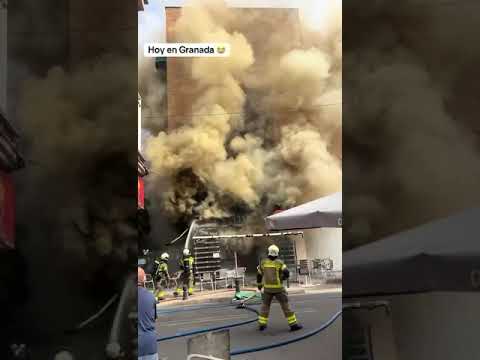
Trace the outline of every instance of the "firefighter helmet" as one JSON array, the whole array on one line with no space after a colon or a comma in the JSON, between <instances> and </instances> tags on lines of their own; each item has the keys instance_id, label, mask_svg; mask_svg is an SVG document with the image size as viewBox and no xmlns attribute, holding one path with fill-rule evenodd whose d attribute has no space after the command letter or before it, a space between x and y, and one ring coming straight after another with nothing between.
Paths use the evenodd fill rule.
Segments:
<instances>
[{"instance_id":1,"label":"firefighter helmet","mask_svg":"<svg viewBox=\"0 0 480 360\"><path fill-rule=\"evenodd\" d=\"M268 256L271 256L278 257L279 253L279 248L275 245L271 245L270 247L269 245L268 252Z\"/></svg>"},{"instance_id":2,"label":"firefighter helmet","mask_svg":"<svg viewBox=\"0 0 480 360\"><path fill-rule=\"evenodd\" d=\"M183 255L185 256L189 256L190 254L190 250L187 248L186 247L183 251Z\"/></svg>"},{"instance_id":3,"label":"firefighter helmet","mask_svg":"<svg viewBox=\"0 0 480 360\"><path fill-rule=\"evenodd\" d=\"M169 254L167 253L162 253L160 258L162 259L160 260L168 261L169 259Z\"/></svg>"}]
</instances>

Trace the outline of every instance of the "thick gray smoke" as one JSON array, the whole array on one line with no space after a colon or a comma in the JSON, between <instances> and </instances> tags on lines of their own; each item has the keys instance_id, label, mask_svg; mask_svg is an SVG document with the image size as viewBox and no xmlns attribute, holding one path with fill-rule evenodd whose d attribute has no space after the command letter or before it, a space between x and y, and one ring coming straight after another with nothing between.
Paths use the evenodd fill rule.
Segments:
<instances>
[{"instance_id":1,"label":"thick gray smoke","mask_svg":"<svg viewBox=\"0 0 480 360\"><path fill-rule=\"evenodd\" d=\"M19 177L18 204L19 241L19 246L28 263L29 293L29 310L43 309L30 321L32 327L43 326L55 319L48 329L40 329L43 333L57 331L73 325L93 310L97 300L120 290L123 285L123 276L137 256L137 241L135 196L136 142L132 132L136 127L131 120L136 114L136 100L132 95L136 87L136 76L127 75L136 65L118 56L105 56L89 64L80 65L74 72L55 66L44 76L32 76L20 87L16 120L26 145L25 152L28 158L28 166ZM75 303L83 310L76 312L68 311ZM98 276L105 279L98 283Z\"/></svg>"},{"instance_id":2,"label":"thick gray smoke","mask_svg":"<svg viewBox=\"0 0 480 360\"><path fill-rule=\"evenodd\" d=\"M175 219L208 218L224 218L237 214L258 213L260 219L275 206L287 207L338 191L341 187L341 154L340 150L341 122L341 25L339 19L321 34L305 27L296 10L264 9L229 9L222 0L191 1L184 9L175 27L176 40L180 42L225 42L231 44L233 54L228 58L194 58L183 63L191 75L191 87L188 91L192 99L191 115L173 130L160 132L146 143L146 156L151 164L150 193L160 201L167 212Z\"/></svg>"},{"instance_id":3,"label":"thick gray smoke","mask_svg":"<svg viewBox=\"0 0 480 360\"><path fill-rule=\"evenodd\" d=\"M156 69L155 62L155 58L143 57L143 47L139 46L138 53L138 77L139 93L142 94L142 126L155 134L164 129L166 125L166 121L165 117L159 116L165 110L166 96L166 85L164 80L166 76L164 69ZM145 39L139 38L139 45L144 41L153 41L161 36L159 31L153 31L148 34L148 38Z\"/></svg>"},{"instance_id":4,"label":"thick gray smoke","mask_svg":"<svg viewBox=\"0 0 480 360\"><path fill-rule=\"evenodd\" d=\"M355 97L345 99L345 114L348 121L344 122L346 212L349 219L344 238L349 246L375 240L382 236L479 204L478 181L480 174L478 123L472 116L477 110L473 99L478 97L478 81L475 90L470 85L478 72L476 64L480 58L480 52L469 45L480 22L468 13L479 8L459 1L453 6L431 2L422 5L414 2L399 3L392 1L375 2L376 6L352 1L344 4L348 38L344 39L344 79L346 86Z\"/></svg>"}]
</instances>

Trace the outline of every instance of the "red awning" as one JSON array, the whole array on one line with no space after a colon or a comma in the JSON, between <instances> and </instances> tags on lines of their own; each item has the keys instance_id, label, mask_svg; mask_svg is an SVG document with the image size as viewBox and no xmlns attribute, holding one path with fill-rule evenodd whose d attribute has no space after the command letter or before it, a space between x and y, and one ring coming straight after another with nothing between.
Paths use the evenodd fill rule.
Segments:
<instances>
[{"instance_id":1,"label":"red awning","mask_svg":"<svg viewBox=\"0 0 480 360\"><path fill-rule=\"evenodd\" d=\"M140 177L138 177L138 208L140 209L144 209L144 182L142 178Z\"/></svg>"},{"instance_id":2,"label":"red awning","mask_svg":"<svg viewBox=\"0 0 480 360\"><path fill-rule=\"evenodd\" d=\"M14 188L12 178L10 175L4 173L0 173L0 247L15 248L15 203Z\"/></svg>"}]
</instances>

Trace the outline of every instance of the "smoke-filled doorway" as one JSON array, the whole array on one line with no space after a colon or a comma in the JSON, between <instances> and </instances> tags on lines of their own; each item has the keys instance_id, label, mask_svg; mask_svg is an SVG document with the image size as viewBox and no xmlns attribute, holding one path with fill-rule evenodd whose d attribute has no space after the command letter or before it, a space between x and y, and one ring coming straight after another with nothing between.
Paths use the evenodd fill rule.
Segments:
<instances>
[{"instance_id":1,"label":"smoke-filled doorway","mask_svg":"<svg viewBox=\"0 0 480 360\"><path fill-rule=\"evenodd\" d=\"M197 273L213 273L221 269L232 270L236 268L245 268L245 273L248 278L254 278L257 271L257 267L261 260L267 256L267 248L273 244L277 245L280 249L280 254L279 258L287 265L292 275L291 280L296 281L297 265L297 257L295 236L284 235L283 233L269 234L256 233L258 234L245 233L246 228L241 223L220 221L201 222L196 229L192 238L193 242L193 254L195 258ZM299 231L296 235L303 235Z\"/></svg>"}]
</instances>

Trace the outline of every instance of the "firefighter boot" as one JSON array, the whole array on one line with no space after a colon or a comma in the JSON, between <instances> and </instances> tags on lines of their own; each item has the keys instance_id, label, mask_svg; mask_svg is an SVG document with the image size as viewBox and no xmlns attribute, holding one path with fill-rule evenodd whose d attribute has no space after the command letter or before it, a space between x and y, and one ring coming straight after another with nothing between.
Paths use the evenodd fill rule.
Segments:
<instances>
[{"instance_id":1,"label":"firefighter boot","mask_svg":"<svg viewBox=\"0 0 480 360\"><path fill-rule=\"evenodd\" d=\"M188 298L189 293L188 292L187 287L184 286L183 291L183 300L187 300Z\"/></svg>"},{"instance_id":2,"label":"firefighter boot","mask_svg":"<svg viewBox=\"0 0 480 360\"><path fill-rule=\"evenodd\" d=\"M156 297L157 301L164 300L166 296L166 292L162 290L163 291L159 291Z\"/></svg>"},{"instance_id":3,"label":"firefighter boot","mask_svg":"<svg viewBox=\"0 0 480 360\"><path fill-rule=\"evenodd\" d=\"M263 331L267 328L268 318L268 314L266 317L264 313L260 313L258 317L258 325L259 325L258 329L259 331Z\"/></svg>"},{"instance_id":4,"label":"firefighter boot","mask_svg":"<svg viewBox=\"0 0 480 360\"><path fill-rule=\"evenodd\" d=\"M297 331L302 329L304 327L301 325L296 323L296 324L291 325L290 327L290 331Z\"/></svg>"}]
</instances>

